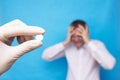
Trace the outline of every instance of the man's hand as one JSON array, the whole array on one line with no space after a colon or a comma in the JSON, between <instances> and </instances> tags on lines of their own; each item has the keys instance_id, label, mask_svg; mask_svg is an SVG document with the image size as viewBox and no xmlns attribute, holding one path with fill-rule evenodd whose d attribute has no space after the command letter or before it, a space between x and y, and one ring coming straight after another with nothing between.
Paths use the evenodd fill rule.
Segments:
<instances>
[{"instance_id":1,"label":"man's hand","mask_svg":"<svg viewBox=\"0 0 120 80\"><path fill-rule=\"evenodd\" d=\"M6 24L1 27L0 28L0 75L9 69L16 60L27 52L31 51L32 50L41 46L42 44L43 43L37 40L33 40L33 37L36 35L40 35L44 33L43 29L42 29L38 27L28 27L27 25L22 22L18 20L15 20ZM10 46L13 41L14 37L17 37L18 41L20 44L17 46Z\"/></svg>"},{"instance_id":2,"label":"man's hand","mask_svg":"<svg viewBox=\"0 0 120 80\"><path fill-rule=\"evenodd\" d=\"M77 29L79 35L82 36L83 39L85 43L89 43L90 42L89 35L88 27L86 26L84 29L82 25L79 25L79 27Z\"/></svg>"},{"instance_id":3,"label":"man's hand","mask_svg":"<svg viewBox=\"0 0 120 80\"><path fill-rule=\"evenodd\" d=\"M71 41L71 37L73 33L74 27L70 27L68 31L67 38L66 39L63 43L64 46L68 45Z\"/></svg>"}]
</instances>

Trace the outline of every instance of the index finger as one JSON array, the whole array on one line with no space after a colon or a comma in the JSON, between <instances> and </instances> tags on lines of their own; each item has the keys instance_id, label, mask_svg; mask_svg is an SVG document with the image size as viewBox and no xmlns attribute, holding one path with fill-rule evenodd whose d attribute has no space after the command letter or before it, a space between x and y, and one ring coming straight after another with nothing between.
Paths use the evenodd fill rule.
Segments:
<instances>
[{"instance_id":1,"label":"index finger","mask_svg":"<svg viewBox=\"0 0 120 80\"><path fill-rule=\"evenodd\" d=\"M83 32L84 30L86 29L82 27L84 26L80 25L79 26L78 28L82 29Z\"/></svg>"},{"instance_id":2,"label":"index finger","mask_svg":"<svg viewBox=\"0 0 120 80\"><path fill-rule=\"evenodd\" d=\"M21 36L22 35L23 36L27 36L40 34L44 34L45 32L45 30L44 29L37 26L27 26L26 24L19 20L14 20L12 21L7 23L0 27L0 34L4 36L4 37L8 37Z\"/></svg>"},{"instance_id":3,"label":"index finger","mask_svg":"<svg viewBox=\"0 0 120 80\"><path fill-rule=\"evenodd\" d=\"M21 36L30 36L35 35L44 34L45 32L45 30L41 28L37 27L33 26L35 27L25 27L15 26L14 28L12 27L4 27L2 28L1 26L0 31L0 33L4 35L2 36L8 37Z\"/></svg>"},{"instance_id":4,"label":"index finger","mask_svg":"<svg viewBox=\"0 0 120 80\"><path fill-rule=\"evenodd\" d=\"M74 28L75 27L70 26L69 28L69 32L72 32Z\"/></svg>"}]
</instances>

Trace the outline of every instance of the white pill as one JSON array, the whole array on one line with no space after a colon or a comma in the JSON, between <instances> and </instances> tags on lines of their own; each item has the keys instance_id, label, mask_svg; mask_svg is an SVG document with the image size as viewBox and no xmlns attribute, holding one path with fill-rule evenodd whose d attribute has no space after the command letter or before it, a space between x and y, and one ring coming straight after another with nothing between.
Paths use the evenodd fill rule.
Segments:
<instances>
[{"instance_id":1,"label":"white pill","mask_svg":"<svg viewBox=\"0 0 120 80\"><path fill-rule=\"evenodd\" d=\"M43 35L36 35L35 38L37 40L42 41L43 39Z\"/></svg>"}]
</instances>

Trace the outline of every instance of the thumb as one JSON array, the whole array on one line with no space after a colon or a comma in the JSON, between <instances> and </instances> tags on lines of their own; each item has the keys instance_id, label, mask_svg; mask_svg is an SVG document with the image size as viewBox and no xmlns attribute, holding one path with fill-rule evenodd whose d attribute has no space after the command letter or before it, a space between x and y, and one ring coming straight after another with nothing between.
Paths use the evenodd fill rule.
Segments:
<instances>
[{"instance_id":1,"label":"thumb","mask_svg":"<svg viewBox=\"0 0 120 80\"><path fill-rule=\"evenodd\" d=\"M31 51L41 46L42 46L42 42L41 42L37 40L31 40L27 41L19 45L14 47L15 48L14 51L15 49L15 53L16 55L17 53L16 58L18 58L23 55L27 52Z\"/></svg>"}]
</instances>

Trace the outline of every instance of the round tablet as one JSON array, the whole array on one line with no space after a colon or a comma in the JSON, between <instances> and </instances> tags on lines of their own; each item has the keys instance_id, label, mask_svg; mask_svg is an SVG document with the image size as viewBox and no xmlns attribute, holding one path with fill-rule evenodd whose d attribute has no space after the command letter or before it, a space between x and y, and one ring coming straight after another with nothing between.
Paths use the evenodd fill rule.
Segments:
<instances>
[{"instance_id":1,"label":"round tablet","mask_svg":"<svg viewBox=\"0 0 120 80\"><path fill-rule=\"evenodd\" d=\"M35 38L37 40L42 41L43 39L43 35L36 35Z\"/></svg>"}]
</instances>

